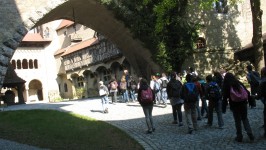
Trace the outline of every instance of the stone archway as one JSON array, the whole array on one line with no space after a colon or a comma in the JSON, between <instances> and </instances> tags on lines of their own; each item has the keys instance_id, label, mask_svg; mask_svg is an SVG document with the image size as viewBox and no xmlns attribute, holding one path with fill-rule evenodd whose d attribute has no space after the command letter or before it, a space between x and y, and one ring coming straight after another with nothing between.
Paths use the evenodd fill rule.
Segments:
<instances>
[{"instance_id":1,"label":"stone archway","mask_svg":"<svg viewBox=\"0 0 266 150\"><path fill-rule=\"evenodd\" d=\"M43 92L42 83L38 80L33 80L29 82L28 95L28 100L31 101L42 101L43 99Z\"/></svg>"},{"instance_id":2,"label":"stone archway","mask_svg":"<svg viewBox=\"0 0 266 150\"><path fill-rule=\"evenodd\" d=\"M101 4L99 0L78 0L80 1L72 0L37 0L39 1L25 0L22 1L18 0L0 0L0 10L1 14L6 14L0 16L1 21L5 23L0 28L0 50L0 57L1 61L0 66L0 87L2 87L3 80L7 69L7 65L11 58L15 50L22 39L29 29L47 22L62 18L66 19L73 20L73 8L75 11L75 18L76 22L82 24L91 28L104 35L119 47L124 55L132 66L138 75L148 77L153 72L161 70L159 66L151 60L151 54L149 50L143 47L143 43L138 40L133 38L129 30L124 26L123 22L117 21L111 11Z\"/></svg>"}]
</instances>

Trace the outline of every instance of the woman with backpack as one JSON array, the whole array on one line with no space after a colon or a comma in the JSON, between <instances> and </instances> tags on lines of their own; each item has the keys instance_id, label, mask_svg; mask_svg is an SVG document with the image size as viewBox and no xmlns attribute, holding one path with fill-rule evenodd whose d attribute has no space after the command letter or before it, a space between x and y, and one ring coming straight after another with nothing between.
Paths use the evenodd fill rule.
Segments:
<instances>
[{"instance_id":1,"label":"woman with backpack","mask_svg":"<svg viewBox=\"0 0 266 150\"><path fill-rule=\"evenodd\" d=\"M224 76L223 91L223 103L222 110L224 114L226 111L226 107L229 100L230 110L232 111L235 123L236 132L236 136L235 140L238 142L242 142L243 138L242 132L242 128L241 123L243 123L246 132L250 139L250 141L254 141L254 136L251 129L247 115L247 106L250 95L249 91L246 88L232 73L226 73L225 78Z\"/></svg>"},{"instance_id":2,"label":"woman with backpack","mask_svg":"<svg viewBox=\"0 0 266 150\"><path fill-rule=\"evenodd\" d=\"M152 114L153 106L155 99L155 95L154 93L149 86L147 80L143 78L140 81L140 87L138 91L138 96L137 98L139 102L142 107L145 117L146 122L148 129L146 133L149 134L150 134L155 131L154 125L153 123Z\"/></svg>"}]
</instances>

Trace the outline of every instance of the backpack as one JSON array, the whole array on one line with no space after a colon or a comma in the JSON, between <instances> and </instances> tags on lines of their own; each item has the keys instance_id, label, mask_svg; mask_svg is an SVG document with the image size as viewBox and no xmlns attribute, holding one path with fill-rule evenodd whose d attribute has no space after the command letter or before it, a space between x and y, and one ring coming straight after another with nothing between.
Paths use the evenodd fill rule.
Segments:
<instances>
[{"instance_id":1,"label":"backpack","mask_svg":"<svg viewBox=\"0 0 266 150\"><path fill-rule=\"evenodd\" d=\"M153 102L153 94L151 89L149 88L145 89L147 90L142 90L141 92L140 99L142 104L148 104Z\"/></svg>"},{"instance_id":2,"label":"backpack","mask_svg":"<svg viewBox=\"0 0 266 150\"><path fill-rule=\"evenodd\" d=\"M179 98L180 96L181 89L182 87L182 83L181 82L177 80L178 81L173 82L169 82L170 86L170 91L169 89L168 97L175 97Z\"/></svg>"},{"instance_id":3,"label":"backpack","mask_svg":"<svg viewBox=\"0 0 266 150\"><path fill-rule=\"evenodd\" d=\"M154 88L153 88L155 93L158 93L160 90L160 84L156 81L154 81Z\"/></svg>"},{"instance_id":4,"label":"backpack","mask_svg":"<svg viewBox=\"0 0 266 150\"><path fill-rule=\"evenodd\" d=\"M234 87L230 87L230 96L232 101L236 102L247 101L248 97L248 93L244 88L243 86L240 86L239 92L238 90L233 88Z\"/></svg>"},{"instance_id":5,"label":"backpack","mask_svg":"<svg viewBox=\"0 0 266 150\"><path fill-rule=\"evenodd\" d=\"M117 89L117 85L114 80L112 83L111 81L111 90L116 90Z\"/></svg>"},{"instance_id":6,"label":"backpack","mask_svg":"<svg viewBox=\"0 0 266 150\"><path fill-rule=\"evenodd\" d=\"M259 73L255 71L253 71L248 75L250 76L251 84L255 86L256 87L258 87L260 83L260 79L261 81Z\"/></svg>"},{"instance_id":7,"label":"backpack","mask_svg":"<svg viewBox=\"0 0 266 150\"><path fill-rule=\"evenodd\" d=\"M210 100L216 100L216 101L221 99L222 96L220 87L218 85L216 82L212 82L209 84L209 88L207 89L209 89L207 94L208 94L209 101Z\"/></svg>"},{"instance_id":8,"label":"backpack","mask_svg":"<svg viewBox=\"0 0 266 150\"><path fill-rule=\"evenodd\" d=\"M166 80L160 80L162 81L161 86L161 88L166 88L167 86L168 81Z\"/></svg>"},{"instance_id":9,"label":"backpack","mask_svg":"<svg viewBox=\"0 0 266 150\"><path fill-rule=\"evenodd\" d=\"M186 93L187 95L185 97L185 101L188 102L196 102L198 99L198 94L196 85L193 83L186 83L185 86L186 90L187 88L187 93Z\"/></svg>"}]
</instances>

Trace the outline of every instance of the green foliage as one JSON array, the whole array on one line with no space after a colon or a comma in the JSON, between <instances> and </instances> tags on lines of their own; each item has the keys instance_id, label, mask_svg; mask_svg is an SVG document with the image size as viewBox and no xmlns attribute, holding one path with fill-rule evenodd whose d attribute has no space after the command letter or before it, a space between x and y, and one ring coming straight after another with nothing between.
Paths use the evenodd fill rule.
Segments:
<instances>
[{"instance_id":1,"label":"green foliage","mask_svg":"<svg viewBox=\"0 0 266 150\"><path fill-rule=\"evenodd\" d=\"M82 88L77 88L76 90L75 97L79 98L77 99L83 98L84 94L85 94L86 90L83 86Z\"/></svg>"},{"instance_id":2,"label":"green foliage","mask_svg":"<svg viewBox=\"0 0 266 150\"><path fill-rule=\"evenodd\" d=\"M107 7L111 9L119 20L122 20L125 24L131 31L136 38L140 39L151 52L153 55L153 59L167 71L176 70L176 71L180 70L182 64L188 55L190 55L193 51L193 46L198 36L197 31L199 29L199 25L191 22L189 18L187 18L188 6L192 4L187 0L135 0L131 1L119 0L102 0L103 4L107 5Z\"/></svg>"}]
</instances>

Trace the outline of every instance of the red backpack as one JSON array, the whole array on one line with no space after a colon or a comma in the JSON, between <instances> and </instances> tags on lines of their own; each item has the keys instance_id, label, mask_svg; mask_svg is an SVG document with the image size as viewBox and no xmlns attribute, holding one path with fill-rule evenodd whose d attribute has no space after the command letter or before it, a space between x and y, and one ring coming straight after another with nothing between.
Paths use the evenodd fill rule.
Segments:
<instances>
[{"instance_id":1,"label":"red backpack","mask_svg":"<svg viewBox=\"0 0 266 150\"><path fill-rule=\"evenodd\" d=\"M147 90L142 90L141 93L140 97L141 103L146 104L154 102L153 101L153 94L151 89L149 88L145 89Z\"/></svg>"}]
</instances>

